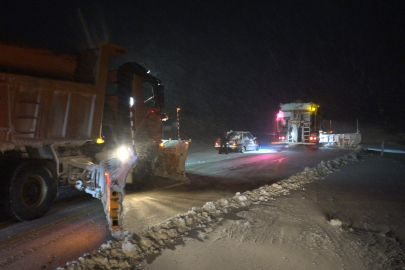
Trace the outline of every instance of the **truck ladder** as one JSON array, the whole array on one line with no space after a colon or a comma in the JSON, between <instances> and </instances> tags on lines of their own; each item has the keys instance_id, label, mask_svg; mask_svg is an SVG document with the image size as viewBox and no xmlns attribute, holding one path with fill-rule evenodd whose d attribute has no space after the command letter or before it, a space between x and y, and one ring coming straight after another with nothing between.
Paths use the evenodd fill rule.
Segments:
<instances>
[{"instance_id":1,"label":"truck ladder","mask_svg":"<svg viewBox=\"0 0 405 270\"><path fill-rule=\"evenodd\" d=\"M18 101L18 109L15 120L15 125L14 123L16 133L20 134L27 138L34 138L37 125L38 114L39 106L39 102L23 101Z\"/></svg>"},{"instance_id":2,"label":"truck ladder","mask_svg":"<svg viewBox=\"0 0 405 270\"><path fill-rule=\"evenodd\" d=\"M309 121L305 121L304 123L303 121L302 132L302 142L309 142L310 132L310 123Z\"/></svg>"}]
</instances>

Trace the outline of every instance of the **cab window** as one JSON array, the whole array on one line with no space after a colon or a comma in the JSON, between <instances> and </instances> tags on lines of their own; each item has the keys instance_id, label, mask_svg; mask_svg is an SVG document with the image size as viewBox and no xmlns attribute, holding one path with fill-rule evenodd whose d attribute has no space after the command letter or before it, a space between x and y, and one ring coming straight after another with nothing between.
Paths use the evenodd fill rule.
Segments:
<instances>
[{"instance_id":1,"label":"cab window","mask_svg":"<svg viewBox=\"0 0 405 270\"><path fill-rule=\"evenodd\" d=\"M240 138L239 134L236 132L232 132L228 135L228 139L231 140L239 140Z\"/></svg>"},{"instance_id":2,"label":"cab window","mask_svg":"<svg viewBox=\"0 0 405 270\"><path fill-rule=\"evenodd\" d=\"M144 101L145 105L150 107L154 107L156 102L155 103L155 98L154 93L153 86L150 82L146 81L147 82L143 82L143 87Z\"/></svg>"}]
</instances>

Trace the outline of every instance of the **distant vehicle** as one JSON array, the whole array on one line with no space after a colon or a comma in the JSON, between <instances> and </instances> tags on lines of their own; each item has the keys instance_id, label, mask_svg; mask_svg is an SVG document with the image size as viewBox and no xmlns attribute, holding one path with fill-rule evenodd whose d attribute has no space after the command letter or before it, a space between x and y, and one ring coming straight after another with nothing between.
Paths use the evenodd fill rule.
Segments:
<instances>
[{"instance_id":1,"label":"distant vehicle","mask_svg":"<svg viewBox=\"0 0 405 270\"><path fill-rule=\"evenodd\" d=\"M278 137L279 141L272 142L272 144L296 146L306 146L307 149L312 150L316 150L320 146L339 147L356 148L359 144L361 140L361 135L357 129L357 133L333 134L324 133L321 126L322 120L318 111L320 106L314 103L304 103L298 100L297 102L284 104L280 104L280 109L276 119Z\"/></svg>"},{"instance_id":2,"label":"distant vehicle","mask_svg":"<svg viewBox=\"0 0 405 270\"><path fill-rule=\"evenodd\" d=\"M228 143L227 141L228 150L231 151L239 152L243 153L246 151L255 151L259 150L260 146L260 144L256 137L253 136L250 132L244 131L232 131L228 136ZM219 138L218 138L215 143L215 150L219 150L221 145L221 142Z\"/></svg>"}]
</instances>

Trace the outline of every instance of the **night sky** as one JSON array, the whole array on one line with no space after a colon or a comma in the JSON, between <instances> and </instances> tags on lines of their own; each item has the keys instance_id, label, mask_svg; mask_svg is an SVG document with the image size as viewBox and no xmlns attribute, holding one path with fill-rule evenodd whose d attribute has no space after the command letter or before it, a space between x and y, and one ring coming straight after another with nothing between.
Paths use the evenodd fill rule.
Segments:
<instances>
[{"instance_id":1,"label":"night sky","mask_svg":"<svg viewBox=\"0 0 405 270\"><path fill-rule=\"evenodd\" d=\"M67 1L31 1L30 5L20 1L1 5L2 15L0 19L0 41L10 43L54 49L67 52L97 47L99 41L108 41L126 47L129 55L112 63L112 67L117 67L124 62L133 61L140 63L163 81L166 91L166 111L173 120L176 107L181 107L181 124L187 136L196 137L198 133L212 136L222 127L260 132L273 132L272 124L280 103L289 103L298 99L308 102L320 103L324 119L354 123L359 119L360 126L375 125L393 132L405 131L405 112L404 108L405 92L405 1L197 1L93 1Z\"/></svg>"}]
</instances>

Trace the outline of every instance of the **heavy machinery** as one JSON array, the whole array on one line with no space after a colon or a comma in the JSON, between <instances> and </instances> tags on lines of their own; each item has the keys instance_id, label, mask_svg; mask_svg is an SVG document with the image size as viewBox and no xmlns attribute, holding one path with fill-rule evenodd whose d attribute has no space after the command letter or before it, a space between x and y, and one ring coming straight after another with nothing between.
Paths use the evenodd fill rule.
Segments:
<instances>
[{"instance_id":1,"label":"heavy machinery","mask_svg":"<svg viewBox=\"0 0 405 270\"><path fill-rule=\"evenodd\" d=\"M319 105L312 103L294 102L296 103L280 104L280 110L277 116L276 122L279 141L277 142L273 142L273 144L299 145L303 145L310 149L317 149L319 146L319 135L321 131L321 122L317 113Z\"/></svg>"},{"instance_id":2,"label":"heavy machinery","mask_svg":"<svg viewBox=\"0 0 405 270\"><path fill-rule=\"evenodd\" d=\"M102 201L109 225L113 234L120 234L123 209L124 189L127 179L137 180L128 176L134 172L154 173L167 177L185 179L184 165L188 146L186 141L172 141L163 145L162 140L162 120L167 118L164 112L164 89L162 83L141 66L132 62L124 64L117 70L108 70L110 57L125 56L126 50L119 46L103 42L98 49L85 51L78 54L66 55L47 50L24 48L0 44L0 169L2 176L0 183L1 203L9 215L21 221L39 218L45 214L58 194L58 187L62 185L70 185L91 194Z\"/></svg>"},{"instance_id":3,"label":"heavy machinery","mask_svg":"<svg viewBox=\"0 0 405 270\"><path fill-rule=\"evenodd\" d=\"M322 129L322 120L319 111L320 106L312 102L306 103L299 101L294 102L295 103L280 104L280 109L277 115L276 121L278 136L278 142L272 142L272 144L288 145L293 146L306 146L307 149L311 150L315 150L319 148L319 146L342 147L357 147L361 140L361 136L359 132L355 133L337 134L331 134L325 133Z\"/></svg>"}]
</instances>

